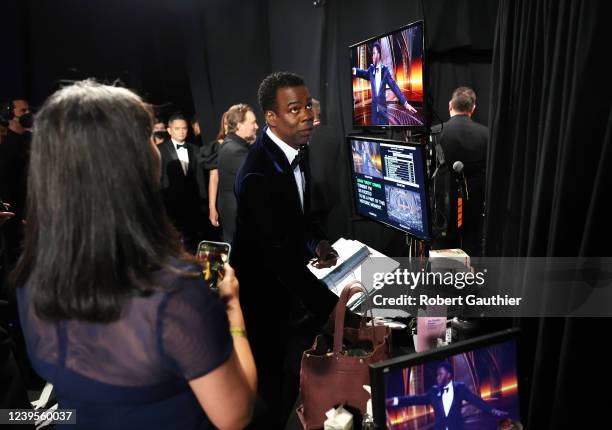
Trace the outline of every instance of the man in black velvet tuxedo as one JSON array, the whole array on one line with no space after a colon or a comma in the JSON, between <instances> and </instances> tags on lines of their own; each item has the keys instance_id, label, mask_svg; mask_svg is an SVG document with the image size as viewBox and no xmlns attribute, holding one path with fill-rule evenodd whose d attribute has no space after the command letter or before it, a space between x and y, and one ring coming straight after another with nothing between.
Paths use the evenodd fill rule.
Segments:
<instances>
[{"instance_id":1,"label":"man in black velvet tuxedo","mask_svg":"<svg viewBox=\"0 0 612 430\"><path fill-rule=\"evenodd\" d=\"M449 105L450 119L444 123L443 129L440 125L432 127L432 132L439 133L437 140L439 144L437 150L438 162L444 161L451 176L450 185L435 186L439 190L446 189L450 196L449 201L456 202L456 188L452 173L453 165L456 161L461 161L464 166L463 171L467 193L463 202L463 224L461 228L461 237L457 236L454 230L449 231L449 239L434 241L434 248L461 248L472 256L481 256L483 239L483 220L485 192L485 173L488 137L488 128L475 122L471 119L476 107L476 93L469 87L459 87L453 93ZM456 211L456 204L451 206L452 211ZM456 221L456 216L450 218Z\"/></svg>"},{"instance_id":2,"label":"man in black velvet tuxedo","mask_svg":"<svg viewBox=\"0 0 612 430\"><path fill-rule=\"evenodd\" d=\"M200 236L199 231L202 223L206 221L206 217L200 213L199 201L200 197L197 179L197 162L195 146L186 141L188 128L188 123L185 117L177 114L169 118L167 131L171 138L158 146L161 156L161 188L168 215L174 225L181 234L185 250L195 253Z\"/></svg>"},{"instance_id":3,"label":"man in black velvet tuxedo","mask_svg":"<svg viewBox=\"0 0 612 430\"><path fill-rule=\"evenodd\" d=\"M425 394L412 396L394 397L386 400L387 407L397 407L419 405L431 405L434 411L435 417L435 430L464 430L464 422L461 410L464 401L471 404L483 411L499 417L508 416L507 412L501 411L492 407L471 391L464 383L453 381L453 374L452 367L447 363L443 363L438 366L436 374L436 380L437 384L430 388Z\"/></svg>"},{"instance_id":4,"label":"man in black velvet tuxedo","mask_svg":"<svg viewBox=\"0 0 612 430\"><path fill-rule=\"evenodd\" d=\"M268 127L250 150L236 178L237 220L231 260L241 284L240 295L248 332L258 371L260 395L267 404L273 419L260 428L279 428L285 423L298 394L300 360L302 351L310 347L315 336L331 313L338 298L312 275L306 266L310 259L316 256L323 265L334 265L338 256L310 218L310 177L307 160L307 146L313 127L312 99L302 78L291 73L275 73L264 79L259 88L258 96Z\"/></svg>"}]
</instances>

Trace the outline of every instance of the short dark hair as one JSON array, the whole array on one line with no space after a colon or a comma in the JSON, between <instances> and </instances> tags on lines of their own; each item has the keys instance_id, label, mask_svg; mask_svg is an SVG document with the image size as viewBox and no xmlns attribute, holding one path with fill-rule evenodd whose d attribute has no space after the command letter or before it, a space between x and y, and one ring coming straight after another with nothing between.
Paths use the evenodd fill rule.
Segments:
<instances>
[{"instance_id":1,"label":"short dark hair","mask_svg":"<svg viewBox=\"0 0 612 430\"><path fill-rule=\"evenodd\" d=\"M158 165L150 139L153 119L151 108L129 89L102 85L88 79L63 88L50 97L36 116L31 146L27 201L28 211L23 254L11 278L16 287L27 286L33 308L39 317L48 320L75 319L99 322L113 321L120 317L124 301L130 296L147 295L154 291L152 273L182 255L176 233L168 222L159 190Z\"/></svg>"},{"instance_id":2,"label":"short dark hair","mask_svg":"<svg viewBox=\"0 0 612 430\"><path fill-rule=\"evenodd\" d=\"M380 55L382 51L382 50L380 42L376 41L377 42L374 42L372 46L372 51L375 47Z\"/></svg>"},{"instance_id":3,"label":"short dark hair","mask_svg":"<svg viewBox=\"0 0 612 430\"><path fill-rule=\"evenodd\" d=\"M437 365L436 370L443 368L449 373L452 375L454 375L452 367L449 362L443 362Z\"/></svg>"},{"instance_id":4,"label":"short dark hair","mask_svg":"<svg viewBox=\"0 0 612 430\"><path fill-rule=\"evenodd\" d=\"M226 115L227 127L228 132L235 132L238 124L244 122L247 112L253 111L249 105L242 103L231 106L225 114Z\"/></svg>"},{"instance_id":5,"label":"short dark hair","mask_svg":"<svg viewBox=\"0 0 612 430\"><path fill-rule=\"evenodd\" d=\"M186 116L181 113L175 113L170 116L168 120L168 126L169 126L176 120L182 120L186 122L187 123L189 123Z\"/></svg>"},{"instance_id":6,"label":"short dark hair","mask_svg":"<svg viewBox=\"0 0 612 430\"><path fill-rule=\"evenodd\" d=\"M270 110L276 112L278 108L276 98L278 89L288 87L292 87L305 86L305 80L300 76L290 72L276 72L267 76L261 83L258 90L258 101L264 113Z\"/></svg>"},{"instance_id":7,"label":"short dark hair","mask_svg":"<svg viewBox=\"0 0 612 430\"><path fill-rule=\"evenodd\" d=\"M454 110L458 112L464 113L468 113L472 111L474 107L476 100L476 94L471 88L467 87L459 87L453 91L451 101L451 105Z\"/></svg>"}]
</instances>

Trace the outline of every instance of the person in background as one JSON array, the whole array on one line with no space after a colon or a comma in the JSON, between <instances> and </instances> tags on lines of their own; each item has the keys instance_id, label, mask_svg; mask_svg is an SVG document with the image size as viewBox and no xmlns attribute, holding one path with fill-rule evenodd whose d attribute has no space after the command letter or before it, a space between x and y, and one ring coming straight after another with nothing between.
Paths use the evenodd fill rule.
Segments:
<instances>
[{"instance_id":1,"label":"person in background","mask_svg":"<svg viewBox=\"0 0 612 430\"><path fill-rule=\"evenodd\" d=\"M23 222L25 218L25 212L26 190L29 150L31 135L30 130L33 124L33 115L27 100L19 98L10 100L1 107L1 115L8 124L7 134L0 148L0 200L11 205L11 212L15 213L15 217L7 222L4 228L7 249L8 267L12 267L18 260L20 245L23 239Z\"/></svg>"},{"instance_id":2,"label":"person in background","mask_svg":"<svg viewBox=\"0 0 612 430\"><path fill-rule=\"evenodd\" d=\"M337 162L341 155L341 146L344 142L337 133L323 118L320 101L312 98L312 110L314 115L312 136L309 141L309 163L311 174L311 213L313 220L318 223L327 236L336 236L329 229L337 219L336 225L341 225L346 216L341 210L342 195L340 190L344 181L341 173L343 166Z\"/></svg>"},{"instance_id":3,"label":"person in background","mask_svg":"<svg viewBox=\"0 0 612 430\"><path fill-rule=\"evenodd\" d=\"M5 123L0 122L0 144L2 144L5 139L8 132L8 128L7 127L8 123L9 122Z\"/></svg>"},{"instance_id":4,"label":"person in background","mask_svg":"<svg viewBox=\"0 0 612 430\"><path fill-rule=\"evenodd\" d=\"M161 156L161 181L162 193L170 219L181 234L184 248L195 255L197 245L202 238L201 229L202 217L200 203L200 191L197 176L198 163L197 158L197 148L191 143L186 141L188 132L188 123L185 117L180 114L176 114L169 117L167 131L171 138L158 146Z\"/></svg>"},{"instance_id":5,"label":"person in background","mask_svg":"<svg viewBox=\"0 0 612 430\"><path fill-rule=\"evenodd\" d=\"M193 137L192 142L196 147L201 148L203 144L202 139L200 124L198 119L197 118L197 114L196 112L191 119L191 126L193 133Z\"/></svg>"},{"instance_id":6,"label":"person in background","mask_svg":"<svg viewBox=\"0 0 612 430\"><path fill-rule=\"evenodd\" d=\"M237 206L236 197L234 191L234 185L237 174L249 151L250 146L255 143L258 127L255 114L250 106L243 103L232 106L228 109L226 117L228 133L219 149L218 160L219 183L218 206L223 232L223 240L230 244L233 240L235 230Z\"/></svg>"},{"instance_id":7,"label":"person in background","mask_svg":"<svg viewBox=\"0 0 612 430\"><path fill-rule=\"evenodd\" d=\"M32 363L39 374L55 386L60 409L76 409L78 415L74 429L103 430L121 427L132 429L181 429L244 428L251 418L257 384L256 373L238 297L239 284L228 264L217 296L203 280L202 269L181 250L176 234L166 217L159 191L160 153L151 138L152 116L149 106L130 90L83 81L59 90L48 99L38 115L32 145L28 201L29 213L23 255L12 277L17 288L19 314Z\"/></svg>"},{"instance_id":8,"label":"person in background","mask_svg":"<svg viewBox=\"0 0 612 430\"><path fill-rule=\"evenodd\" d=\"M164 122L158 119L155 119L153 127L153 140L156 145L161 145L169 136L166 130L167 128Z\"/></svg>"},{"instance_id":9,"label":"person in background","mask_svg":"<svg viewBox=\"0 0 612 430\"><path fill-rule=\"evenodd\" d=\"M220 227L219 216L217 208L217 202L219 181L218 160L218 154L220 146L223 142L228 132L227 127L227 111L222 115L218 133L215 139L206 147L201 147L199 157L201 168L205 173L208 172L208 188L209 222L215 227Z\"/></svg>"},{"instance_id":10,"label":"person in background","mask_svg":"<svg viewBox=\"0 0 612 430\"><path fill-rule=\"evenodd\" d=\"M447 167L446 172L451 185L441 186L435 186L439 190L446 190L448 201L457 202L456 185L455 178L461 182L466 190L463 201L462 214L462 225L459 230L449 227L449 233L447 239L438 239L434 241L432 249L455 248L462 248L468 255L476 257L483 255L483 236L486 170L486 161L489 131L487 127L474 121L472 116L476 108L476 94L470 87L460 87L454 90L448 105L450 119L444 123L443 128L440 124L432 127L432 131L437 137L437 156L439 164L442 160ZM456 161L461 161L464 167L460 178L453 170ZM454 204L453 211L457 209Z\"/></svg>"}]
</instances>

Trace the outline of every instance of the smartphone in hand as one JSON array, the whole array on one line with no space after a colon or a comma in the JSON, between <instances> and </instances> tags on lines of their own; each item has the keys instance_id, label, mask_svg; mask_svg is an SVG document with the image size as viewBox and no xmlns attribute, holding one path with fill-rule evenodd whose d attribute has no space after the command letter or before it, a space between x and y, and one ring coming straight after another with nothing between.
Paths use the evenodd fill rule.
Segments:
<instances>
[{"instance_id":1,"label":"smartphone in hand","mask_svg":"<svg viewBox=\"0 0 612 430\"><path fill-rule=\"evenodd\" d=\"M0 211L3 212L10 212L10 210L8 206L0 199Z\"/></svg>"},{"instance_id":2,"label":"smartphone in hand","mask_svg":"<svg viewBox=\"0 0 612 430\"><path fill-rule=\"evenodd\" d=\"M229 259L231 248L230 244L222 242L202 241L198 247L196 258L202 265L204 278L208 283L211 289L217 290L219 282L223 279L224 273L224 264L230 261Z\"/></svg>"}]
</instances>

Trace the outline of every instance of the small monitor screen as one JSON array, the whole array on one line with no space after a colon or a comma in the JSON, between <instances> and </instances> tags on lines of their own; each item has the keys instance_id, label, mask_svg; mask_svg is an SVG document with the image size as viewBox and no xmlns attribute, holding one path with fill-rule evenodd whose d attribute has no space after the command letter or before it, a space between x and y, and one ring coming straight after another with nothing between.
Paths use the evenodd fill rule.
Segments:
<instances>
[{"instance_id":1,"label":"small monitor screen","mask_svg":"<svg viewBox=\"0 0 612 430\"><path fill-rule=\"evenodd\" d=\"M408 144L401 142L373 139L361 137L349 137L352 163L352 177L356 209L358 214L394 227L422 240L430 240L427 193L423 146L416 144Z\"/></svg>"},{"instance_id":2,"label":"small monitor screen","mask_svg":"<svg viewBox=\"0 0 612 430\"><path fill-rule=\"evenodd\" d=\"M395 430L448 429L460 429L496 430L500 428L520 428L512 426L520 421L517 369L516 340L508 340L503 342L477 348L446 356L438 356L434 359L411 365L408 360L405 366L386 371L382 376L384 387L384 413L387 429Z\"/></svg>"},{"instance_id":3,"label":"small monitor screen","mask_svg":"<svg viewBox=\"0 0 612 430\"><path fill-rule=\"evenodd\" d=\"M423 21L419 21L392 32L363 42L350 47L352 84L353 112L353 124L357 127L387 127L391 126L412 127L423 127L425 123L423 69L424 60L423 55L424 40L423 35Z\"/></svg>"}]
</instances>

